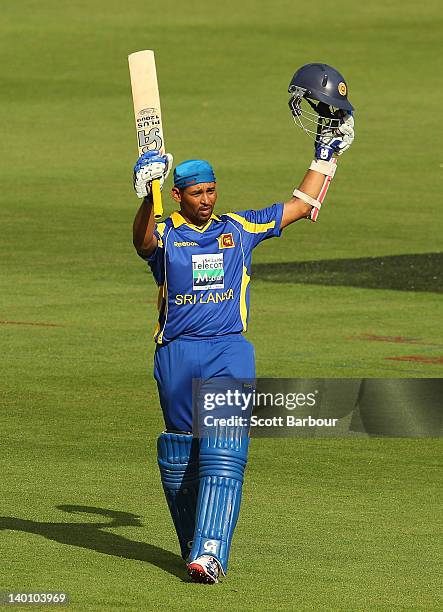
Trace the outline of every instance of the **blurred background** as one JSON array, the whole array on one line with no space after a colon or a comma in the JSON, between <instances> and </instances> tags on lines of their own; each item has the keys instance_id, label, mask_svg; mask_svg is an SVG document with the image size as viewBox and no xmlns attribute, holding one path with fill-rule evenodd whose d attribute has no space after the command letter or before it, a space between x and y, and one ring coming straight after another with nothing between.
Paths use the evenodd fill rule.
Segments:
<instances>
[{"instance_id":1,"label":"blurred background","mask_svg":"<svg viewBox=\"0 0 443 612\"><path fill-rule=\"evenodd\" d=\"M294 125L289 111L287 87L297 67L320 60L343 72L355 110L356 140L342 159L317 224L301 221L256 249L253 266L249 338L255 345L259 377L440 377L442 369L441 309L441 130L440 125L442 25L441 3L431 0L421 7L411 0L300 3L287 0L121 2L117 0L26 0L2 3L0 30L1 69L0 206L2 272L0 282L1 384L5 514L18 520L3 522L8 552L4 588L70 588L76 609L156 609L177 606L177 589L186 605L195 606L194 593L163 568L180 566L169 551L176 546L156 471L154 442L163 425L151 370L157 293L153 280L132 247L132 220L139 203L132 189L132 170L137 154L127 55L141 49L155 49L167 150L179 161L204 157L213 164L218 181L218 212L263 207L288 198L308 167L313 155L312 142ZM243 531L239 530L230 590L213 596L215 604L270 609L276 601L287 609L354 609L379 605L433 608L432 529L437 513L432 469L439 449L437 441L300 442L263 440L254 449ZM110 509L142 516L149 530L142 533L128 514L117 532L133 543L110 541L91 530L69 531L59 504ZM58 525L72 546L60 546L53 530L22 524L24 515L34 522ZM169 177L163 197L167 213L173 211ZM257 596L256 580L276 591ZM133 544L144 537L156 546L138 548ZM267 552L266 576L260 559Z\"/></svg>"}]
</instances>

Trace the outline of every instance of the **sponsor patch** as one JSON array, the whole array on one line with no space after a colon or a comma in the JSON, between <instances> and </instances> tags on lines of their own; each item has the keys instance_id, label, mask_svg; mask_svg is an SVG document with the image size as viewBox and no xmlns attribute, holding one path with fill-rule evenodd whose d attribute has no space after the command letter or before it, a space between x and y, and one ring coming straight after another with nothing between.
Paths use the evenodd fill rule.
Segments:
<instances>
[{"instance_id":1,"label":"sponsor patch","mask_svg":"<svg viewBox=\"0 0 443 612\"><path fill-rule=\"evenodd\" d=\"M219 249L229 248L233 248L235 246L234 242L233 235L232 233L228 233L226 234L222 234L218 237Z\"/></svg>"},{"instance_id":2,"label":"sponsor patch","mask_svg":"<svg viewBox=\"0 0 443 612\"><path fill-rule=\"evenodd\" d=\"M338 86L338 90L340 94L340 95L345 96L347 92L347 87L345 83L344 82L340 82Z\"/></svg>"},{"instance_id":3,"label":"sponsor patch","mask_svg":"<svg viewBox=\"0 0 443 612\"><path fill-rule=\"evenodd\" d=\"M223 253L216 254L192 254L193 290L224 289L224 276Z\"/></svg>"},{"instance_id":4,"label":"sponsor patch","mask_svg":"<svg viewBox=\"0 0 443 612\"><path fill-rule=\"evenodd\" d=\"M139 148L144 153L148 151L156 149L161 150L163 146L163 138L161 130L161 119L160 110L153 107L140 110L136 116L137 134Z\"/></svg>"}]
</instances>

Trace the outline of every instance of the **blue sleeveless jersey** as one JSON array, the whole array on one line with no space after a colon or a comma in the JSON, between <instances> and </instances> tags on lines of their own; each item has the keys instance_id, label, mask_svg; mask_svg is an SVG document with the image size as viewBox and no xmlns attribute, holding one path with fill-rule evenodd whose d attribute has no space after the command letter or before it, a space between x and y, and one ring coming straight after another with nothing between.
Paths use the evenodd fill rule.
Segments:
<instances>
[{"instance_id":1,"label":"blue sleeveless jersey","mask_svg":"<svg viewBox=\"0 0 443 612\"><path fill-rule=\"evenodd\" d=\"M186 222L179 212L175 212L163 222L156 225L155 230L158 246L147 260L159 289L159 317L153 339L161 345L181 336L211 337L246 331L248 318L251 256L253 248L265 239L281 235L280 227L284 204L278 203L260 210L251 210L212 216L204 227L198 228Z\"/></svg>"}]
</instances>

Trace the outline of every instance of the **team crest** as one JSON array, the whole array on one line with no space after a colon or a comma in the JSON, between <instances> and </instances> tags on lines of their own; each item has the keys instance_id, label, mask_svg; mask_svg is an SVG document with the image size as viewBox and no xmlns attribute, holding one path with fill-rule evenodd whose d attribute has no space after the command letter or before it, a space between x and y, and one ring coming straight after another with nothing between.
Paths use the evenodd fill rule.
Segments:
<instances>
[{"instance_id":1,"label":"team crest","mask_svg":"<svg viewBox=\"0 0 443 612\"><path fill-rule=\"evenodd\" d=\"M345 83L344 82L340 82L338 86L338 90L340 94L340 95L345 96L347 93L347 87Z\"/></svg>"},{"instance_id":2,"label":"team crest","mask_svg":"<svg viewBox=\"0 0 443 612\"><path fill-rule=\"evenodd\" d=\"M226 233L228 234L223 234L218 237L219 249L229 248L233 248L235 246L234 242L233 235L232 233Z\"/></svg>"}]
</instances>

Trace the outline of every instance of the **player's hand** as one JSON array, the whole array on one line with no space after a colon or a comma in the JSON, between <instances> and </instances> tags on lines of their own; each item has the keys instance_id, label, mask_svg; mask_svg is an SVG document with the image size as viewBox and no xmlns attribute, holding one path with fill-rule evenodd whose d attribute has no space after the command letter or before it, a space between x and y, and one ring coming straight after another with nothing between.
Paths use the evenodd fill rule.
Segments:
<instances>
[{"instance_id":1,"label":"player's hand","mask_svg":"<svg viewBox=\"0 0 443 612\"><path fill-rule=\"evenodd\" d=\"M139 198L143 198L151 194L151 182L155 179L160 179L160 188L162 188L163 184L169 173L173 163L173 158L171 154L160 155L158 150L152 150L141 155L137 161L134 167L133 183L136 193Z\"/></svg>"},{"instance_id":2,"label":"player's hand","mask_svg":"<svg viewBox=\"0 0 443 612\"><path fill-rule=\"evenodd\" d=\"M334 154L338 156L347 151L352 144L355 136L354 131L354 120L352 114L346 113L343 118L338 128L332 129L326 126L321 131L319 138L315 144L315 156L318 160L329 161Z\"/></svg>"}]
</instances>

